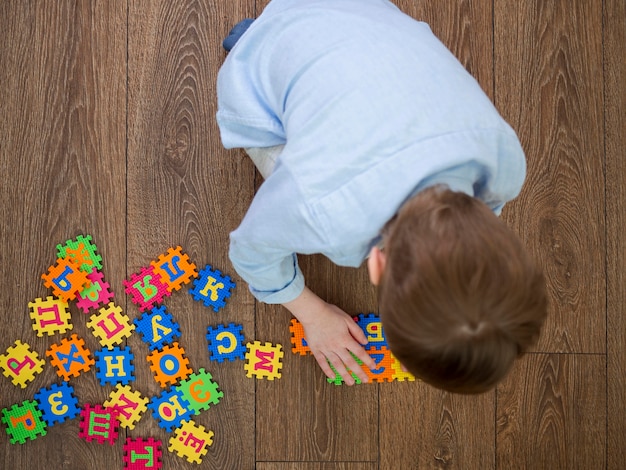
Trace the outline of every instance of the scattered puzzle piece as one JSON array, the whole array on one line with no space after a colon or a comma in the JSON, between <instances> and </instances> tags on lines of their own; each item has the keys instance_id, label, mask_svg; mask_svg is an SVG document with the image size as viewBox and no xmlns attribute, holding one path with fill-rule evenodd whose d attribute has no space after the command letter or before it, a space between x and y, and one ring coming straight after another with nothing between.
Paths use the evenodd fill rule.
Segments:
<instances>
[{"instance_id":1,"label":"scattered puzzle piece","mask_svg":"<svg viewBox=\"0 0 626 470\"><path fill-rule=\"evenodd\" d=\"M139 438L135 439L128 437L123 447L124 455L125 469L130 470L159 470L162 466L162 442L153 438L145 439Z\"/></svg>"},{"instance_id":2,"label":"scattered puzzle piece","mask_svg":"<svg viewBox=\"0 0 626 470\"><path fill-rule=\"evenodd\" d=\"M14 385L23 388L27 386L29 382L33 381L36 375L42 372L45 361L39 358L39 356L27 343L23 343L19 340L16 340L14 346L8 348L4 354L0 356L0 367L4 376L10 379Z\"/></svg>"},{"instance_id":3,"label":"scattered puzzle piece","mask_svg":"<svg viewBox=\"0 0 626 470\"><path fill-rule=\"evenodd\" d=\"M187 407L192 414L197 414L204 410L210 409L210 405L217 405L224 394L218 388L218 384L214 382L211 374L203 369L199 369L198 373L194 373L180 383L176 388L181 392L183 397L188 404Z\"/></svg>"},{"instance_id":4,"label":"scattered puzzle piece","mask_svg":"<svg viewBox=\"0 0 626 470\"><path fill-rule=\"evenodd\" d=\"M55 296L62 299L67 302L76 298L77 293L84 289L89 282L87 278L87 273L80 270L79 266L69 259L63 258L59 258L54 266L50 266L47 273L42 275L45 287L51 288Z\"/></svg>"},{"instance_id":5,"label":"scattered puzzle piece","mask_svg":"<svg viewBox=\"0 0 626 470\"><path fill-rule=\"evenodd\" d=\"M38 404L38 408L42 413L42 417L46 424L51 427L57 423L61 423L69 419L75 418L80 412L78 401L74 394L74 388L66 382L59 384L51 384L48 388L44 387L37 392L34 397Z\"/></svg>"},{"instance_id":6,"label":"scattered puzzle piece","mask_svg":"<svg viewBox=\"0 0 626 470\"><path fill-rule=\"evenodd\" d=\"M168 291L167 286L161 279L159 274L155 272L153 266L141 268L140 272L132 275L129 280L124 280L125 290L127 294L131 297L132 302L136 304L142 312L150 309L156 304L161 303L166 296L170 296L170 291Z\"/></svg>"},{"instance_id":7,"label":"scattered puzzle piece","mask_svg":"<svg viewBox=\"0 0 626 470\"><path fill-rule=\"evenodd\" d=\"M68 258L78 265L81 270L88 273L95 269L102 269L102 258L97 253L97 248L90 235L78 235L76 240L67 240L64 245L60 244L56 246L59 258Z\"/></svg>"},{"instance_id":8,"label":"scattered puzzle piece","mask_svg":"<svg viewBox=\"0 0 626 470\"><path fill-rule=\"evenodd\" d=\"M146 342L151 350L162 349L166 344L170 344L180 337L181 333L179 324L174 319L172 315L167 311L165 306L153 307L149 312L143 313L140 318L136 318L134 322L136 329L141 335L144 342Z\"/></svg>"},{"instance_id":9,"label":"scattered puzzle piece","mask_svg":"<svg viewBox=\"0 0 626 470\"><path fill-rule=\"evenodd\" d=\"M281 360L283 356L282 347L280 344L274 345L268 342L263 345L258 341L247 343L247 351L245 355L246 361L244 368L247 372L246 376L251 379L254 375L257 379L266 378L270 380L281 377L280 369L282 368L282 364Z\"/></svg>"},{"instance_id":10,"label":"scattered puzzle piece","mask_svg":"<svg viewBox=\"0 0 626 470\"><path fill-rule=\"evenodd\" d=\"M104 276L102 272L95 269L86 276L90 283L87 287L86 287L77 295L76 304L86 315L92 310L96 310L110 302L113 298L114 294L111 290L109 283L104 280Z\"/></svg>"},{"instance_id":11,"label":"scattered puzzle piece","mask_svg":"<svg viewBox=\"0 0 626 470\"><path fill-rule=\"evenodd\" d=\"M136 424L140 419L143 414L147 410L148 398L143 397L139 391L134 391L127 385L118 384L111 393L108 400L104 404L105 407L113 409L118 412L118 419L121 426L130 429L134 429Z\"/></svg>"},{"instance_id":12,"label":"scattered puzzle piece","mask_svg":"<svg viewBox=\"0 0 626 470\"><path fill-rule=\"evenodd\" d=\"M117 306L112 302L107 306L100 309L98 314L93 314L90 319L87 325L98 339L101 345L105 347L112 347L121 343L130 336L135 327L130 321L128 317L122 311L121 307Z\"/></svg>"},{"instance_id":13,"label":"scattered puzzle piece","mask_svg":"<svg viewBox=\"0 0 626 470\"><path fill-rule=\"evenodd\" d=\"M9 408L2 409L2 415L1 420L6 426L6 431L10 439L11 444L19 443L24 444L27 439L34 440L40 435L42 436L46 435L46 425L42 418L42 413L37 407L37 402L33 401L25 401L21 404L16 404Z\"/></svg>"},{"instance_id":14,"label":"scattered puzzle piece","mask_svg":"<svg viewBox=\"0 0 626 470\"><path fill-rule=\"evenodd\" d=\"M393 368L393 379L400 381L410 381L412 382L416 380L415 376L412 373L403 371L402 366L399 360L390 352L390 355L393 361L392 370Z\"/></svg>"},{"instance_id":15,"label":"scattered puzzle piece","mask_svg":"<svg viewBox=\"0 0 626 470\"><path fill-rule=\"evenodd\" d=\"M121 347L115 347L111 349L105 349L95 352L95 356L96 376L99 380L102 386L109 384L113 385L118 384L122 384L126 385L130 382L135 380L134 373L134 356L130 348Z\"/></svg>"},{"instance_id":16,"label":"scattered puzzle piece","mask_svg":"<svg viewBox=\"0 0 626 470\"><path fill-rule=\"evenodd\" d=\"M110 408L105 408L100 405L93 406L87 403L84 408L80 413L81 419L79 436L89 442L95 440L101 444L107 442L113 446L118 436L118 412Z\"/></svg>"},{"instance_id":17,"label":"scattered puzzle piece","mask_svg":"<svg viewBox=\"0 0 626 470\"><path fill-rule=\"evenodd\" d=\"M379 382L392 381L394 372L393 365L393 360L389 348L382 346L384 347L369 347L365 350L374 360L376 365L376 369L368 369L366 365L362 365L362 368L368 376L371 382Z\"/></svg>"},{"instance_id":18,"label":"scattered puzzle piece","mask_svg":"<svg viewBox=\"0 0 626 470\"><path fill-rule=\"evenodd\" d=\"M179 290L183 285L189 283L194 278L198 276L196 265L190 261L188 255L183 253L181 246L174 248L170 248L166 253L159 256L158 260L151 262L155 272L159 275L163 283L167 284L167 289L170 293L175 290Z\"/></svg>"},{"instance_id":19,"label":"scattered puzzle piece","mask_svg":"<svg viewBox=\"0 0 626 470\"><path fill-rule=\"evenodd\" d=\"M61 299L57 299L49 295L45 300L38 298L28 304L30 309L30 316L33 321L33 328L37 333L37 337L42 337L45 333L49 336L57 333L63 333L74 328L70 322L71 316L68 303Z\"/></svg>"},{"instance_id":20,"label":"scattered puzzle piece","mask_svg":"<svg viewBox=\"0 0 626 470\"><path fill-rule=\"evenodd\" d=\"M291 319L289 329L291 333L292 352L297 354L304 355L311 352L306 341L304 334L304 329L302 325L296 318Z\"/></svg>"},{"instance_id":21,"label":"scattered puzzle piece","mask_svg":"<svg viewBox=\"0 0 626 470\"><path fill-rule=\"evenodd\" d=\"M170 437L168 449L171 452L176 452L180 458L184 458L191 463L196 463L200 464L204 455L208 452L208 447L212 445L214 433L206 430L203 426L196 424L193 420L183 421L181 426L177 428L174 435Z\"/></svg>"},{"instance_id":22,"label":"scattered puzzle piece","mask_svg":"<svg viewBox=\"0 0 626 470\"><path fill-rule=\"evenodd\" d=\"M91 352L85 347L84 340L75 334L68 338L63 338L60 343L51 345L46 354L50 359L51 364L56 368L57 375L67 381L72 377L76 377L82 373L89 371L94 364L94 360L91 356Z\"/></svg>"},{"instance_id":23,"label":"scattered puzzle piece","mask_svg":"<svg viewBox=\"0 0 626 470\"><path fill-rule=\"evenodd\" d=\"M150 401L148 405L159 426L169 432L180 425L182 420L190 418L192 415L189 406L182 393L178 388L174 388L168 391L164 391L161 395L153 397Z\"/></svg>"},{"instance_id":24,"label":"scattered puzzle piece","mask_svg":"<svg viewBox=\"0 0 626 470\"><path fill-rule=\"evenodd\" d=\"M383 347L388 348L388 347L381 321L379 316L372 314L365 315L360 313L357 318L357 323L361 328L363 330L368 341L366 347L379 349Z\"/></svg>"},{"instance_id":25,"label":"scattered puzzle piece","mask_svg":"<svg viewBox=\"0 0 626 470\"><path fill-rule=\"evenodd\" d=\"M186 379L192 372L189 366L189 360L184 356L185 351L175 341L171 346L167 345L161 350L156 350L148 354L147 359L150 363L150 368L153 372L156 380L163 388L170 384L175 384L181 380Z\"/></svg>"},{"instance_id":26,"label":"scattered puzzle piece","mask_svg":"<svg viewBox=\"0 0 626 470\"><path fill-rule=\"evenodd\" d=\"M214 361L221 363L226 359L232 361L245 358L246 348L245 339L242 330L244 326L231 323L227 325L217 325L217 327L209 326L207 336L209 354L209 358Z\"/></svg>"},{"instance_id":27,"label":"scattered puzzle piece","mask_svg":"<svg viewBox=\"0 0 626 470\"><path fill-rule=\"evenodd\" d=\"M189 291L196 301L202 302L207 307L211 307L216 313L226 305L226 299L230 297L231 291L237 286L227 275L223 275L219 270L215 270L209 265L199 272L199 277L193 283L193 288Z\"/></svg>"}]
</instances>

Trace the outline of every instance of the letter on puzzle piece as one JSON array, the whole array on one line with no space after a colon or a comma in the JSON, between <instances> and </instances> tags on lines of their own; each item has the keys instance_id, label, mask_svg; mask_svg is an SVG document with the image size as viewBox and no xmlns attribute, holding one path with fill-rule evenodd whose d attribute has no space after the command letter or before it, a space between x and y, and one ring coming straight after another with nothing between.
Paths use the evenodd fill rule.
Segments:
<instances>
[{"instance_id":1,"label":"letter on puzzle piece","mask_svg":"<svg viewBox=\"0 0 626 470\"><path fill-rule=\"evenodd\" d=\"M192 372L189 366L189 361L184 355L184 349L175 342L171 346L167 345L161 350L156 350L150 353L147 358L150 363L150 367L155 376L155 379L163 388L170 384L175 384L182 380L187 378Z\"/></svg>"},{"instance_id":2,"label":"letter on puzzle piece","mask_svg":"<svg viewBox=\"0 0 626 470\"><path fill-rule=\"evenodd\" d=\"M237 285L231 280L229 276L224 275L218 270L214 270L209 264L205 268L200 271L199 276L193 283L193 288L189 291L196 301L202 302L205 306L213 308L214 311L217 312L226 305L226 299L230 297L232 288L233 290Z\"/></svg>"},{"instance_id":3,"label":"letter on puzzle piece","mask_svg":"<svg viewBox=\"0 0 626 470\"><path fill-rule=\"evenodd\" d=\"M165 297L171 294L167 288L168 286L161 279L160 275L154 271L154 266L149 266L141 269L139 273L133 274L129 280L124 280L125 290L130 297L132 302L136 304L142 312L150 309L156 304L161 303Z\"/></svg>"},{"instance_id":4,"label":"letter on puzzle piece","mask_svg":"<svg viewBox=\"0 0 626 470\"><path fill-rule=\"evenodd\" d=\"M112 301L108 306L100 309L98 314L93 314L90 319L87 325L98 339L101 345L105 347L112 347L121 343L130 336L135 327L130 321L128 317L122 311L121 307L117 306Z\"/></svg>"},{"instance_id":5,"label":"letter on puzzle piece","mask_svg":"<svg viewBox=\"0 0 626 470\"><path fill-rule=\"evenodd\" d=\"M95 269L87 276L87 277L90 282L89 286L85 287L77 296L77 306L82 309L83 313L87 314L91 311L99 308L107 304L113 299L114 295L108 282L104 281L104 277L103 273Z\"/></svg>"},{"instance_id":6,"label":"letter on puzzle piece","mask_svg":"<svg viewBox=\"0 0 626 470\"><path fill-rule=\"evenodd\" d=\"M171 452L175 452L182 458L184 458L191 463L196 463L200 464L204 455L206 455L209 446L212 445L214 433L206 430L203 426L196 424L193 420L183 421L180 427L175 430L175 434L170 437L168 449Z\"/></svg>"},{"instance_id":7,"label":"letter on puzzle piece","mask_svg":"<svg viewBox=\"0 0 626 470\"><path fill-rule=\"evenodd\" d=\"M167 289L170 293L175 290L179 290L183 285L189 283L194 278L198 276L196 265L190 261L188 255L183 253L181 246L175 248L171 248L164 254L159 256L158 260L151 263L155 271L160 277L163 283L167 285Z\"/></svg>"},{"instance_id":8,"label":"letter on puzzle piece","mask_svg":"<svg viewBox=\"0 0 626 470\"><path fill-rule=\"evenodd\" d=\"M59 258L69 258L78 265L81 270L88 273L95 269L102 269L102 259L97 253L97 248L90 235L78 235L76 240L67 240L65 245L60 244L56 246Z\"/></svg>"},{"instance_id":9,"label":"letter on puzzle piece","mask_svg":"<svg viewBox=\"0 0 626 470\"><path fill-rule=\"evenodd\" d=\"M209 355L210 359L221 363L226 359L233 361L239 359L244 359L246 350L245 339L242 330L242 325L237 325L231 323L227 325L217 325L217 327L209 326L207 336Z\"/></svg>"},{"instance_id":10,"label":"letter on puzzle piece","mask_svg":"<svg viewBox=\"0 0 626 470\"><path fill-rule=\"evenodd\" d=\"M281 360L283 356L282 345L279 344L273 345L267 342L263 345L258 341L252 343L247 343L246 362L244 368L247 372L246 376L251 379L254 375L257 379L266 378L270 380L281 377L280 369L282 368L282 364Z\"/></svg>"},{"instance_id":11,"label":"letter on puzzle piece","mask_svg":"<svg viewBox=\"0 0 626 470\"><path fill-rule=\"evenodd\" d=\"M192 414L197 414L204 410L209 409L211 404L217 405L223 396L222 392L218 390L218 385L213 379L211 374L203 369L199 369L198 373L194 373L184 380L176 387L181 393L188 405L187 407Z\"/></svg>"},{"instance_id":12,"label":"letter on puzzle piece","mask_svg":"<svg viewBox=\"0 0 626 470\"><path fill-rule=\"evenodd\" d=\"M25 401L21 404L16 404L9 408L2 409L2 415L1 420L6 426L6 431L10 438L10 442L13 444L17 443L24 444L27 439L34 440L40 435L42 436L46 435L46 426L41 417L42 413L37 407L37 401Z\"/></svg>"},{"instance_id":13,"label":"letter on puzzle piece","mask_svg":"<svg viewBox=\"0 0 626 470\"><path fill-rule=\"evenodd\" d=\"M3 375L10 379L14 385L23 388L27 386L29 382L33 381L36 375L42 372L45 361L39 358L39 356L27 343L23 343L19 340L16 340L14 346L8 348L4 354L0 356L0 365Z\"/></svg>"},{"instance_id":14,"label":"letter on puzzle piece","mask_svg":"<svg viewBox=\"0 0 626 470\"><path fill-rule=\"evenodd\" d=\"M46 354L50 359L51 364L56 368L57 375L67 381L72 377L76 377L82 373L89 371L94 364L94 360L91 356L91 352L85 347L83 339L74 334L69 338L63 338L60 343L51 345Z\"/></svg>"},{"instance_id":15,"label":"letter on puzzle piece","mask_svg":"<svg viewBox=\"0 0 626 470\"><path fill-rule=\"evenodd\" d=\"M180 327L171 314L167 311L165 306L153 307L149 312L144 312L140 318L136 318L134 322L136 329L141 335L143 341L148 344L150 350L161 349L167 344L170 344L180 337Z\"/></svg>"},{"instance_id":16,"label":"letter on puzzle piece","mask_svg":"<svg viewBox=\"0 0 626 470\"><path fill-rule=\"evenodd\" d=\"M41 389L33 396L38 403L38 408L42 413L42 417L48 426L52 426L57 423L61 423L69 419L73 419L80 413L80 409L78 405L78 400L74 395L74 388L66 382L59 384L52 384L50 387Z\"/></svg>"},{"instance_id":17,"label":"letter on puzzle piece","mask_svg":"<svg viewBox=\"0 0 626 470\"><path fill-rule=\"evenodd\" d=\"M118 383L125 384L135 380L134 373L134 356L130 348L125 348L115 347L111 349L105 349L95 352L95 356L96 374L102 386L109 384L113 385Z\"/></svg>"},{"instance_id":18,"label":"letter on puzzle piece","mask_svg":"<svg viewBox=\"0 0 626 470\"><path fill-rule=\"evenodd\" d=\"M173 429L179 426L183 419L187 419L192 416L189 406L182 393L178 388L174 388L168 391L164 391L160 396L156 396L151 399L148 405L152 412L154 418L156 419L159 426L169 432Z\"/></svg>"},{"instance_id":19,"label":"letter on puzzle piece","mask_svg":"<svg viewBox=\"0 0 626 470\"><path fill-rule=\"evenodd\" d=\"M68 303L61 299L56 299L49 295L45 300L38 298L28 304L30 309L30 316L33 321L33 328L37 333L37 337L42 337L45 333L50 336L56 333L64 333L68 330L71 330L73 327L70 321L71 316Z\"/></svg>"},{"instance_id":20,"label":"letter on puzzle piece","mask_svg":"<svg viewBox=\"0 0 626 470\"><path fill-rule=\"evenodd\" d=\"M142 415L147 409L148 399L142 396L140 392L131 390L130 386L118 384L111 393L108 400L104 402L105 407L112 408L118 412L118 419L121 426L130 429L134 429L136 424L140 419Z\"/></svg>"},{"instance_id":21,"label":"letter on puzzle piece","mask_svg":"<svg viewBox=\"0 0 626 470\"><path fill-rule=\"evenodd\" d=\"M135 470L159 470L162 466L162 442L153 438L145 439L139 438L135 439L128 437L123 447L124 455L125 468Z\"/></svg>"},{"instance_id":22,"label":"letter on puzzle piece","mask_svg":"<svg viewBox=\"0 0 626 470\"><path fill-rule=\"evenodd\" d=\"M118 412L110 408L106 408L99 405L92 406L88 402L80 413L81 417L79 437L81 437L88 442L95 440L101 444L107 441L110 445L114 444L118 436L118 430L119 426L118 419Z\"/></svg>"},{"instance_id":23,"label":"letter on puzzle piece","mask_svg":"<svg viewBox=\"0 0 626 470\"><path fill-rule=\"evenodd\" d=\"M49 268L47 273L42 275L45 285L53 290L55 296L62 299L67 302L76 298L76 295L86 287L89 282L87 278L87 273L80 270L79 266L72 261L68 259L59 258L55 264Z\"/></svg>"}]
</instances>

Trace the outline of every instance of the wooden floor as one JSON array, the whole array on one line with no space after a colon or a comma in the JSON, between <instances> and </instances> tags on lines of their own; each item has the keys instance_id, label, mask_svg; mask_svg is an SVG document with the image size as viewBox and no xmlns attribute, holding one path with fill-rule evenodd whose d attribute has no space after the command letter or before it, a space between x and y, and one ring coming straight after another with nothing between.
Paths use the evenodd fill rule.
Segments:
<instances>
[{"instance_id":1,"label":"wooden floor","mask_svg":"<svg viewBox=\"0 0 626 470\"><path fill-rule=\"evenodd\" d=\"M418 382L340 387L327 384L312 358L285 353L283 378L274 381L246 379L242 362L218 364L208 360L206 329L209 324L240 322L248 340L279 342L289 347L289 313L280 307L257 304L241 282L224 310L215 314L181 290L165 302L183 329L181 339L193 369L209 369L225 394L220 404L198 415L197 421L216 433L201 468L278 470L467 469L625 469L626 462L626 249L622 236L626 227L626 3L622 0L396 0L405 13L426 21L476 78L520 136L528 157L529 176L522 194L502 215L544 265L551 299L550 316L537 348L520 361L507 379L492 392L476 397L449 395ZM41 354L65 334L39 338L32 329L27 303L49 294L39 277L55 259L55 245L84 232L92 235L103 258L105 275L116 294L115 300L134 319L140 312L124 295L123 280L170 247L180 244L198 266L211 264L237 279L227 258L228 234L238 225L261 180L242 152L222 150L214 117L216 73L225 56L219 43L238 19L258 15L267 2L256 0L123 0L93 1L0 1L0 211L2 224L0 244L0 354L20 338ZM122 438L114 445L89 443L78 437L79 421L75 419L48 429L47 434L23 445L9 443L5 431L0 432L0 467L10 469L114 469L123 467ZM377 311L377 301L364 270L340 269L319 256L301 259L311 288L351 313ZM25 390L0 377L0 408L32 399L37 390L58 380L50 364ZM144 358L148 349L136 334L128 342L136 356L136 389L150 397L160 391ZM104 402L110 391L90 372L70 381L81 404ZM148 411L133 431L123 430L120 436L169 438ZM88 317L72 306L74 330L93 351L100 347L86 325ZM192 464L164 450L163 468L194 468Z\"/></svg>"}]
</instances>

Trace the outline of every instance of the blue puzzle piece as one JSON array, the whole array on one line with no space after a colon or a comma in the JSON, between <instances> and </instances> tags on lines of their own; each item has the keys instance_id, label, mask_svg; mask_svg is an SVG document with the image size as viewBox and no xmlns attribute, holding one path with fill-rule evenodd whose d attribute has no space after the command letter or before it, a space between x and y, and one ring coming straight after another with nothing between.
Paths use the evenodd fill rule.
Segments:
<instances>
[{"instance_id":1,"label":"blue puzzle piece","mask_svg":"<svg viewBox=\"0 0 626 470\"><path fill-rule=\"evenodd\" d=\"M174 388L168 391L164 391L161 395L153 397L150 401L147 406L151 411L159 426L169 432L180 426L182 420L189 420L194 414L180 389Z\"/></svg>"},{"instance_id":2,"label":"blue puzzle piece","mask_svg":"<svg viewBox=\"0 0 626 470\"><path fill-rule=\"evenodd\" d=\"M151 350L163 349L166 344L170 344L177 340L181 335L180 327L171 314L167 311L165 306L160 306L152 308L149 312L143 313L141 317L134 320L134 323L144 342L146 342Z\"/></svg>"},{"instance_id":3,"label":"blue puzzle piece","mask_svg":"<svg viewBox=\"0 0 626 470\"><path fill-rule=\"evenodd\" d=\"M53 384L49 387L40 389L33 398L38 402L37 408L42 412L42 418L48 426L52 426L56 423L61 423L69 419L72 419L79 415L80 411L78 400L74 395L74 388L66 382L59 384Z\"/></svg>"},{"instance_id":4,"label":"blue puzzle piece","mask_svg":"<svg viewBox=\"0 0 626 470\"><path fill-rule=\"evenodd\" d=\"M198 278L193 283L193 288L189 291L196 301L200 301L207 307L211 307L216 313L225 306L226 300L231 294L231 290L235 288L236 284L227 275L223 275L219 270L214 270L209 264L205 268L200 271Z\"/></svg>"},{"instance_id":5,"label":"blue puzzle piece","mask_svg":"<svg viewBox=\"0 0 626 470\"><path fill-rule=\"evenodd\" d=\"M209 359L221 363L225 360L234 361L238 359L245 360L246 346L245 338L242 331L242 325L236 325L231 323L227 325L218 325L214 327L209 326L207 335L209 355Z\"/></svg>"},{"instance_id":6,"label":"blue puzzle piece","mask_svg":"<svg viewBox=\"0 0 626 470\"><path fill-rule=\"evenodd\" d=\"M364 332L368 342L365 348L374 348L378 349L384 346L388 348L388 344L385 336L380 317L374 314L363 315L365 314L358 314L357 323Z\"/></svg>"},{"instance_id":7,"label":"blue puzzle piece","mask_svg":"<svg viewBox=\"0 0 626 470\"><path fill-rule=\"evenodd\" d=\"M102 386L109 384L113 385L120 384L126 385L135 380L134 373L134 356L129 348L114 347L113 349L104 349L95 352L95 356L96 376L99 380Z\"/></svg>"}]
</instances>

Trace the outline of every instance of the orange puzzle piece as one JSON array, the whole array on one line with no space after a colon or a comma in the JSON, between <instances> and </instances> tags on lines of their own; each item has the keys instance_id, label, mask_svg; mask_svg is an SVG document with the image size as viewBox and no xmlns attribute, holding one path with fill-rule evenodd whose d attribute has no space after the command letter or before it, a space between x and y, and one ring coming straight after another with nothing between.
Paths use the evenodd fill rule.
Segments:
<instances>
[{"instance_id":1,"label":"orange puzzle piece","mask_svg":"<svg viewBox=\"0 0 626 470\"><path fill-rule=\"evenodd\" d=\"M42 275L45 286L53 290L54 295L62 299L67 302L75 299L77 294L90 284L87 277L88 273L81 271L79 265L70 259L66 258L59 258L55 265L49 267L48 272Z\"/></svg>"},{"instance_id":2,"label":"orange puzzle piece","mask_svg":"<svg viewBox=\"0 0 626 470\"><path fill-rule=\"evenodd\" d=\"M51 364L56 368L57 375L67 381L72 377L76 377L82 373L89 371L95 362L89 350L85 347L84 340L75 334L68 338L64 338L60 343L51 345L46 354L50 359Z\"/></svg>"}]
</instances>

